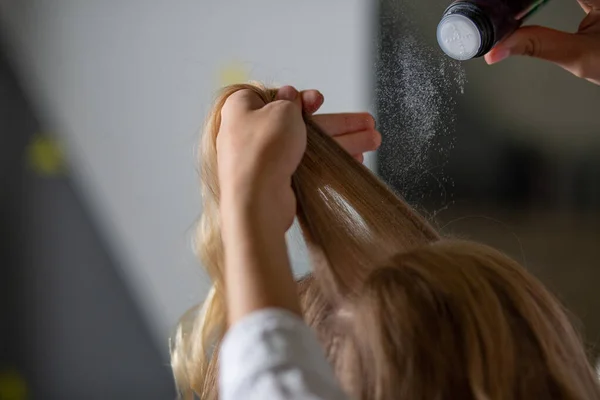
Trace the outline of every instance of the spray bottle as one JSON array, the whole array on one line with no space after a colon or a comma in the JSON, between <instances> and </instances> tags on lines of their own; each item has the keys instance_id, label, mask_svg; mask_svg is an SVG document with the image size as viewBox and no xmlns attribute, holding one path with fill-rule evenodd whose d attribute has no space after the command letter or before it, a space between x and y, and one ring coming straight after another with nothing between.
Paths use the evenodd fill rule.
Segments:
<instances>
[{"instance_id":1,"label":"spray bottle","mask_svg":"<svg viewBox=\"0 0 600 400\"><path fill-rule=\"evenodd\" d=\"M461 61L483 56L491 50L495 45L508 36L521 26L523 22L549 0L456 0L445 11L437 29L437 37L439 45L448 56Z\"/></svg>"}]
</instances>

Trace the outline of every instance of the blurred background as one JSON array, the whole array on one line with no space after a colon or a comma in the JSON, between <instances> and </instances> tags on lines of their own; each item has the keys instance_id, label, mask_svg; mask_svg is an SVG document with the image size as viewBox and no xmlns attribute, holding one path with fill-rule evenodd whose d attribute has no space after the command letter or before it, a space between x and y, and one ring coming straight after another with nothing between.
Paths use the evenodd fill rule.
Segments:
<instances>
[{"instance_id":1,"label":"blurred background","mask_svg":"<svg viewBox=\"0 0 600 400\"><path fill-rule=\"evenodd\" d=\"M600 88L536 60L514 59L489 68L481 59L458 64L444 56L435 43L435 28L449 0L341 0L290 2L271 0L176 1L0 0L0 399L167 399L176 396L168 362L168 337L181 313L203 299L209 284L192 252L193 225L201 213L195 154L199 131L214 92L223 85L250 79L322 90L326 99L322 112L369 111L375 114L384 140L379 154L368 157L367 164L414 205L428 214L446 234L490 243L510 253L543 280L573 312L594 357L600 334L600 299L597 293L600 235ZM550 1L531 22L574 31L583 16L575 0ZM296 231L289 236L295 272L302 275L309 267Z\"/></svg>"}]
</instances>

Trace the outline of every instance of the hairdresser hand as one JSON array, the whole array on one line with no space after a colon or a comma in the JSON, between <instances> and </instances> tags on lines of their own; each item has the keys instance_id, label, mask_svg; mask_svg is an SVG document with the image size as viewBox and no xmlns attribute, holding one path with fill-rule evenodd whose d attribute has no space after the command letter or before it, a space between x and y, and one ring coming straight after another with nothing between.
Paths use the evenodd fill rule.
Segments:
<instances>
[{"instance_id":1,"label":"hairdresser hand","mask_svg":"<svg viewBox=\"0 0 600 400\"><path fill-rule=\"evenodd\" d=\"M231 325L255 310L273 307L282 308L300 314L296 285L290 267L284 232L291 226L296 213L296 200L291 187L291 178L299 164L306 148L306 127L301 113L312 114L323 104L323 96L315 90L298 93L293 87L287 86L279 89L276 101L265 105L259 96L250 90L241 90L229 96L221 110L221 123L217 139L217 160L221 199L220 212L225 261L226 300L228 308L228 320ZM314 117L316 122L354 156L361 159L363 152L377 148L381 137L374 129L374 119L367 114L333 114Z\"/></svg>"},{"instance_id":2,"label":"hairdresser hand","mask_svg":"<svg viewBox=\"0 0 600 400\"><path fill-rule=\"evenodd\" d=\"M299 164L306 147L306 128L302 115L302 96L291 86L279 88L276 101L267 104L252 90L241 90L229 96L221 110L221 123L217 139L217 152L218 174L221 195L220 212L225 265L224 274L228 321L230 326L252 313L265 308L282 308L300 315L300 306L287 252L285 233L292 223L296 212L296 201L291 185L291 177Z\"/></svg>"},{"instance_id":3,"label":"hairdresser hand","mask_svg":"<svg viewBox=\"0 0 600 400\"><path fill-rule=\"evenodd\" d=\"M322 114L313 116L313 121L317 123L325 132L332 136L334 140L357 160L363 162L365 152L373 151L378 149L381 143L381 135L375 128L375 121L372 115L364 113L348 113ZM320 108L324 101L322 94L315 90L309 90L301 92L304 113L312 114Z\"/></svg>"},{"instance_id":4,"label":"hairdresser hand","mask_svg":"<svg viewBox=\"0 0 600 400\"><path fill-rule=\"evenodd\" d=\"M279 232L284 233L292 224L296 211L296 201L291 186L291 178L299 164L306 147L306 129L302 114L302 101L298 92L292 86L285 86L279 89L277 100L267 104L252 90L241 90L229 96L222 108L221 114L222 120L216 142L217 150L218 175L221 191L222 202L228 207L229 212L240 210L251 213L257 218L266 219Z\"/></svg>"},{"instance_id":5,"label":"hairdresser hand","mask_svg":"<svg viewBox=\"0 0 600 400\"><path fill-rule=\"evenodd\" d=\"M600 0L577 0L587 15L583 20L576 33L567 33L543 27L535 26L522 27L492 50L484 57L489 64L493 64L513 55L524 55L551 61L577 76L600 85Z\"/></svg>"},{"instance_id":6,"label":"hairdresser hand","mask_svg":"<svg viewBox=\"0 0 600 400\"><path fill-rule=\"evenodd\" d=\"M301 137L305 137L304 122L298 117L301 107L305 114L312 114L320 108L324 101L322 94L315 90L308 90L298 93L293 87L282 87L277 98L282 99L294 98L295 108L280 107L283 103L279 101L266 105L251 91L239 91L228 99L222 113L223 120L220 133L217 139L218 155L223 156L226 160L219 159L219 172L227 175L235 171L243 175L242 187L246 187L253 178L245 177L246 173L253 170L249 168L241 168L240 161L234 161L238 156L228 150L230 146L224 149L219 145L225 137L236 139L240 154L248 158L256 158L264 163L275 162L268 168L263 168L266 172L281 171L286 177L279 177L279 183L283 179L289 180L297 167L305 148L305 139L300 143L293 144L289 150L294 154L289 158L274 145L274 153L292 164L281 170L277 163L277 159L270 155L256 153L247 141L255 143L257 138L265 139L260 135L246 135L238 137L236 133L231 134L238 126L250 131L254 128L246 122L249 115L262 116L250 119L257 124L265 124L276 131L289 129L302 131ZM324 131L328 133L347 151L358 160L362 162L364 152L376 150L381 142L381 134L375 130L375 121L369 113L345 113L343 114L327 114L317 115L312 118ZM288 186L282 195L288 209L293 211L292 215L284 218L291 225L295 211L295 199ZM227 194L227 187L234 187L239 184L233 179L223 178L222 191ZM297 126L291 121L285 120L284 114L292 112L296 124L302 122L301 127ZM269 124L269 118L280 118L284 119L278 124ZM277 141L282 132L272 134L272 139ZM230 191L238 196L241 191L232 189ZM269 196L270 200L277 201L277 197ZM256 189L258 185L249 185ZM237 112L244 109L247 112ZM267 145L261 142L260 146Z\"/></svg>"}]
</instances>

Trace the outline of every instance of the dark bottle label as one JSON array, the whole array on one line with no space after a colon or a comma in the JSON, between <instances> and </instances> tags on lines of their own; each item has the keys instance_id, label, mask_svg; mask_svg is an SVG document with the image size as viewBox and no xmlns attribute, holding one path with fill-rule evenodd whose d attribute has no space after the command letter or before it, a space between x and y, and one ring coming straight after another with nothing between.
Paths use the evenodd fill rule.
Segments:
<instances>
[{"instance_id":1,"label":"dark bottle label","mask_svg":"<svg viewBox=\"0 0 600 400\"><path fill-rule=\"evenodd\" d=\"M521 22L530 16L543 5L550 0L455 0L453 4L467 2L475 5L487 10L497 17L521 21Z\"/></svg>"},{"instance_id":2,"label":"dark bottle label","mask_svg":"<svg viewBox=\"0 0 600 400\"><path fill-rule=\"evenodd\" d=\"M538 0L531 4L526 8L516 15L515 18L516 19L521 21L526 19L534 13L543 5L549 1L550 0Z\"/></svg>"}]
</instances>

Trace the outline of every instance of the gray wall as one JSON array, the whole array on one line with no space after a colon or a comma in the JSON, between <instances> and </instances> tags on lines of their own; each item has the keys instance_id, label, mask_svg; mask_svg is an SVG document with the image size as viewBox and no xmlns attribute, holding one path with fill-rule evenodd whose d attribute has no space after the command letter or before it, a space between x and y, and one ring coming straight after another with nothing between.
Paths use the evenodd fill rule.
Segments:
<instances>
[{"instance_id":1,"label":"gray wall","mask_svg":"<svg viewBox=\"0 0 600 400\"><path fill-rule=\"evenodd\" d=\"M120 273L119 261L110 255L104 242L93 225L87 209L76 192L68 175L46 176L38 174L28 165L27 149L34 136L45 130L35 117L4 56L0 53L0 372L13 370L22 375L26 383L30 399L163 399L174 398L174 387L164 351L159 351Z\"/></svg>"}]
</instances>

